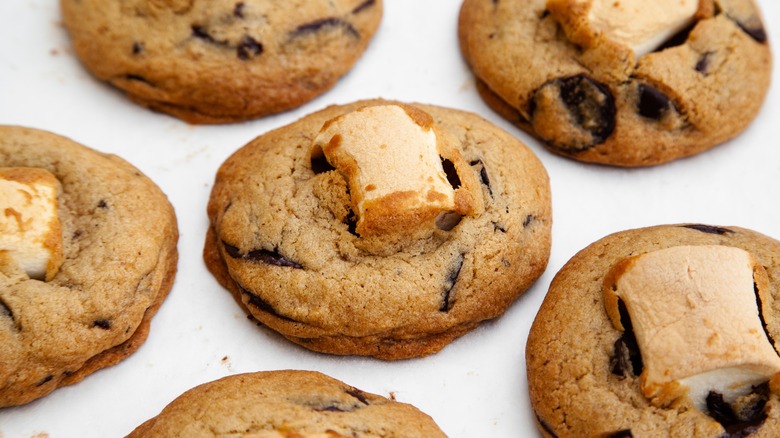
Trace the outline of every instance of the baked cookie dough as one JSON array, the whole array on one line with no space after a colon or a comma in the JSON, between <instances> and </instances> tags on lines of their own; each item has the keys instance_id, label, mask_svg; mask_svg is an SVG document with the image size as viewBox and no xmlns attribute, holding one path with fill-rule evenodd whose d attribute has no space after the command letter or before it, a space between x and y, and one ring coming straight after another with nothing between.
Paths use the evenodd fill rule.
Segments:
<instances>
[{"instance_id":1,"label":"baked cookie dough","mask_svg":"<svg viewBox=\"0 0 780 438\"><path fill-rule=\"evenodd\" d=\"M547 437L589 436L774 437L780 433L780 362L774 341L780 338L780 242L748 229L695 224L678 224L623 231L597 241L575 255L555 277L530 330L526 351L527 373L531 402L540 432Z\"/></svg>"},{"instance_id":2,"label":"baked cookie dough","mask_svg":"<svg viewBox=\"0 0 780 438\"><path fill-rule=\"evenodd\" d=\"M119 1L87 0L61 0L62 15L77 55L94 76L122 90L138 104L175 116L191 123L221 123L241 121L287 110L302 105L331 88L347 72L360 56L378 27L382 13L382 0L306 0L284 1L256 0L127 0Z\"/></svg>"},{"instance_id":3,"label":"baked cookie dough","mask_svg":"<svg viewBox=\"0 0 780 438\"><path fill-rule=\"evenodd\" d=\"M740 134L756 116L767 92L771 74L771 53L759 11L753 0L667 0L650 2L629 0L464 0L459 17L460 48L476 76L478 91L490 107L537 138L552 152L577 160L619 166L642 166L658 164L699 153Z\"/></svg>"},{"instance_id":4,"label":"baked cookie dough","mask_svg":"<svg viewBox=\"0 0 780 438\"><path fill-rule=\"evenodd\" d=\"M94 371L115 364L135 351L147 337L151 319L172 286L176 269L178 232L173 208L158 187L138 170L117 156L100 153L52 133L14 126L0 126L0 205L5 213L0 220L0 393L0 407L24 404L47 394L59 387L78 382Z\"/></svg>"},{"instance_id":5,"label":"baked cookie dough","mask_svg":"<svg viewBox=\"0 0 780 438\"><path fill-rule=\"evenodd\" d=\"M130 433L127 438L178 437L254 436L288 438L391 437L446 437L430 416L410 405L365 392L318 372L286 370L234 375L201 385L186 392L172 402L157 416L149 420Z\"/></svg>"},{"instance_id":6,"label":"baked cookie dough","mask_svg":"<svg viewBox=\"0 0 780 438\"><path fill-rule=\"evenodd\" d=\"M230 290L251 316L294 342L312 350L343 355L368 355L390 360L433 354L486 319L496 318L543 273L550 251L551 209L548 175L536 156L515 138L474 114L433 106L373 100L326 108L292 124L260 136L236 152L219 169L208 206L210 224L203 253L207 265L219 282Z\"/></svg>"}]
</instances>

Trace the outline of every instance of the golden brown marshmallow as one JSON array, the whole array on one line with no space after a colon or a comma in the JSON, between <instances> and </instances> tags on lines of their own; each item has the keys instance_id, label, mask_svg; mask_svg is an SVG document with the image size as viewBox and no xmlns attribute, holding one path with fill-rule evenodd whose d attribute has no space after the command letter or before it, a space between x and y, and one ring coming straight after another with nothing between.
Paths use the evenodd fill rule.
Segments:
<instances>
[{"instance_id":1,"label":"golden brown marshmallow","mask_svg":"<svg viewBox=\"0 0 780 438\"><path fill-rule=\"evenodd\" d=\"M670 38L691 24L700 8L700 0L548 0L547 7L551 14L561 25L568 38L574 43L586 49L595 46L602 38L631 48L637 57L653 51Z\"/></svg>"},{"instance_id":2,"label":"golden brown marshmallow","mask_svg":"<svg viewBox=\"0 0 780 438\"><path fill-rule=\"evenodd\" d=\"M62 248L62 233L58 213L57 197L60 190L60 184L56 177L46 170L35 168L0 168L0 207L3 211L0 215L0 253L4 254L3 259L6 263L9 259L26 272L30 278L50 281L58 271L63 259Z\"/></svg>"},{"instance_id":3,"label":"golden brown marshmallow","mask_svg":"<svg viewBox=\"0 0 780 438\"><path fill-rule=\"evenodd\" d=\"M324 156L346 179L349 187L353 210L357 215L356 232L362 236L374 236L397 233L411 235L423 228L434 230L437 220L451 214L468 215L480 212L481 200L474 192L474 177L465 172L469 167L458 151L447 145L443 135L434 128L431 116L416 108L406 105L383 105L362 108L326 122L314 141L311 153L313 158ZM449 183L442 165L442 156L450 161L462 181L461 188L455 188Z\"/></svg>"},{"instance_id":4,"label":"golden brown marshmallow","mask_svg":"<svg viewBox=\"0 0 780 438\"><path fill-rule=\"evenodd\" d=\"M765 271L750 254L739 248L720 246L679 246L631 257L616 264L605 279L605 306L614 326L623 331L618 308L618 298L626 306L642 357L644 368L641 377L641 390L656 406L665 406L686 394L698 409L706 412L706 398L710 390L722 394L726 403L733 403L737 398L750 392L752 386L768 381L780 373L780 358L770 342L760 319L756 295L757 289L764 316L770 311L769 282Z\"/></svg>"}]
</instances>

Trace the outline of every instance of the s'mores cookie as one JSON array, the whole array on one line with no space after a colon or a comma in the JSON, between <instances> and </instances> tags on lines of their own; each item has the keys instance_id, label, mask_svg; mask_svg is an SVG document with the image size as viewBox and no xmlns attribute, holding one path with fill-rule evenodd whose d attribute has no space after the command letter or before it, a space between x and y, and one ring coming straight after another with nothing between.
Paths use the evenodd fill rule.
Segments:
<instances>
[{"instance_id":1,"label":"s'mores cookie","mask_svg":"<svg viewBox=\"0 0 780 438\"><path fill-rule=\"evenodd\" d=\"M780 405L780 359L774 342L780 334L780 287L778 283L780 242L745 228L682 224L639 229L615 233L592 244L573 257L556 276L530 330L526 352L529 390L539 429L546 436L686 436L709 437L738 436L777 436L780 426L777 412Z\"/></svg>"},{"instance_id":2,"label":"s'mores cookie","mask_svg":"<svg viewBox=\"0 0 780 438\"><path fill-rule=\"evenodd\" d=\"M551 206L548 177L539 160L520 142L475 114L433 106L374 100L327 108L284 127L258 137L229 158L218 171L208 207L210 224L203 255L209 268L254 318L296 343L316 351L397 359L429 355L484 321L498 316L544 272L550 251Z\"/></svg>"},{"instance_id":3,"label":"s'mores cookie","mask_svg":"<svg viewBox=\"0 0 780 438\"><path fill-rule=\"evenodd\" d=\"M115 364L136 350L147 337L151 318L171 288L176 269L178 232L173 208L158 187L134 167L118 157L100 153L48 132L18 127L0 126L0 309L0 407L23 404L43 396L59 387L77 382L96 370Z\"/></svg>"},{"instance_id":4,"label":"s'mores cookie","mask_svg":"<svg viewBox=\"0 0 780 438\"><path fill-rule=\"evenodd\" d=\"M771 75L771 54L760 12L753 0L618 0L504 0L498 1L464 0L460 14L459 35L462 52L477 77L478 90L489 106L537 138L552 152L577 160L620 166L641 166L658 164L699 153L740 134L756 116L767 92Z\"/></svg>"}]
</instances>

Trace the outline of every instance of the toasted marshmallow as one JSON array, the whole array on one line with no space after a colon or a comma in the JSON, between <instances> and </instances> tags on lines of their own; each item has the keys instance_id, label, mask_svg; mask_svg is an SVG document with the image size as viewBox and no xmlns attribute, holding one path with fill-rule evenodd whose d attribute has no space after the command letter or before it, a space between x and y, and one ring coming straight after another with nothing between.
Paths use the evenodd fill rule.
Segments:
<instances>
[{"instance_id":1,"label":"toasted marshmallow","mask_svg":"<svg viewBox=\"0 0 780 438\"><path fill-rule=\"evenodd\" d=\"M547 6L553 17L560 23L569 40L587 49L597 43L601 37L632 48L637 57L653 51L670 38L691 24L700 8L699 0L548 0Z\"/></svg>"},{"instance_id":2,"label":"toasted marshmallow","mask_svg":"<svg viewBox=\"0 0 780 438\"><path fill-rule=\"evenodd\" d=\"M0 227L0 251L6 255L5 260L10 259L31 278L50 280L58 271L63 259L62 250L62 233L58 213L57 195L60 189L60 184L56 177L46 170L35 168L0 168Z\"/></svg>"},{"instance_id":3,"label":"toasted marshmallow","mask_svg":"<svg viewBox=\"0 0 780 438\"><path fill-rule=\"evenodd\" d=\"M313 158L325 157L347 180L353 209L357 216L356 232L361 236L374 236L397 233L412 234L422 228L434 229L437 219L451 214L468 215L478 211L477 202L470 192L462 188L455 188L449 183L442 164L443 156L451 161L460 175L468 165L458 151L442 145L445 141L437 135L431 116L416 108L405 105L382 105L365 107L326 122L313 143L311 154ZM470 181L464 181L463 186L474 186ZM469 175L461 175L460 180L469 179Z\"/></svg>"},{"instance_id":4,"label":"toasted marshmallow","mask_svg":"<svg viewBox=\"0 0 780 438\"><path fill-rule=\"evenodd\" d=\"M663 406L687 395L698 409L707 412L706 398L710 391L722 394L726 403L733 403L738 397L750 393L752 386L763 383L780 373L780 359L763 327L759 312L770 312L767 274L750 254L741 249L722 246L678 246L632 257L617 263L605 280L605 305L615 327L623 331L618 309L618 299L623 301L628 312L641 354L644 367L641 377L641 391L654 405ZM757 301L763 304L758 310Z\"/></svg>"}]
</instances>

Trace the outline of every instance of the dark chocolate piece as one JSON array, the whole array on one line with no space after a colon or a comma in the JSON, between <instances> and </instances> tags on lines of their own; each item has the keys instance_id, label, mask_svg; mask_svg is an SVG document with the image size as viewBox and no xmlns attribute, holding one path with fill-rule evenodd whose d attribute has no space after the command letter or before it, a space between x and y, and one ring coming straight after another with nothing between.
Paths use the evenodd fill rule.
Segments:
<instances>
[{"instance_id":1,"label":"dark chocolate piece","mask_svg":"<svg viewBox=\"0 0 780 438\"><path fill-rule=\"evenodd\" d=\"M42 386L47 383L53 380L54 375L47 375L47 376L40 380L36 385L38 387Z\"/></svg>"},{"instance_id":2,"label":"dark chocolate piece","mask_svg":"<svg viewBox=\"0 0 780 438\"><path fill-rule=\"evenodd\" d=\"M462 184L456 169L454 165L450 160L440 157L442 165L443 170L445 173L448 181L454 190L455 189L459 188Z\"/></svg>"},{"instance_id":3,"label":"dark chocolate piece","mask_svg":"<svg viewBox=\"0 0 780 438\"><path fill-rule=\"evenodd\" d=\"M690 25L673 35L656 49L652 52L659 52L669 48L678 46L682 45L686 43L690 34L698 23L697 20Z\"/></svg>"},{"instance_id":4,"label":"dark chocolate piece","mask_svg":"<svg viewBox=\"0 0 780 438\"><path fill-rule=\"evenodd\" d=\"M709 66L711 56L714 52L705 52L699 59L695 67L695 70L701 73L707 75Z\"/></svg>"},{"instance_id":5,"label":"dark chocolate piece","mask_svg":"<svg viewBox=\"0 0 780 438\"><path fill-rule=\"evenodd\" d=\"M101 199L98 203L97 206L99 208L106 209L108 207L106 201Z\"/></svg>"},{"instance_id":6,"label":"dark chocolate piece","mask_svg":"<svg viewBox=\"0 0 780 438\"><path fill-rule=\"evenodd\" d=\"M366 397L364 392L356 388L352 387L348 388L350 389L345 390L345 393L357 399L362 403L366 405L369 405L369 401Z\"/></svg>"},{"instance_id":7,"label":"dark chocolate piece","mask_svg":"<svg viewBox=\"0 0 780 438\"><path fill-rule=\"evenodd\" d=\"M638 113L644 117L656 120L661 119L666 112L672 107L670 99L654 87L644 84L640 84L638 87L639 96L638 107Z\"/></svg>"},{"instance_id":8,"label":"dark chocolate piece","mask_svg":"<svg viewBox=\"0 0 780 438\"><path fill-rule=\"evenodd\" d=\"M297 269L303 269L303 266L285 257L278 252L278 247L271 251L264 249L253 250L245 254L241 254L238 248L225 242L223 242L225 249L229 256L235 259L240 259L282 267L291 267Z\"/></svg>"},{"instance_id":9,"label":"dark chocolate piece","mask_svg":"<svg viewBox=\"0 0 780 438\"><path fill-rule=\"evenodd\" d=\"M486 167L481 160L470 161L470 165L474 167L478 167L480 175L481 183L487 187L488 193L492 196L492 189Z\"/></svg>"},{"instance_id":10,"label":"dark chocolate piece","mask_svg":"<svg viewBox=\"0 0 780 438\"><path fill-rule=\"evenodd\" d=\"M137 55L143 52L144 48L143 43L139 42L134 42L132 46L132 53L135 55Z\"/></svg>"},{"instance_id":11,"label":"dark chocolate piece","mask_svg":"<svg viewBox=\"0 0 780 438\"><path fill-rule=\"evenodd\" d=\"M238 18L244 18L244 11L246 4L243 2L237 2L234 7L233 11L233 15Z\"/></svg>"},{"instance_id":12,"label":"dark chocolate piece","mask_svg":"<svg viewBox=\"0 0 780 438\"><path fill-rule=\"evenodd\" d=\"M630 429L624 429L612 433L608 435L608 438L633 438L633 435Z\"/></svg>"},{"instance_id":13,"label":"dark chocolate piece","mask_svg":"<svg viewBox=\"0 0 780 438\"><path fill-rule=\"evenodd\" d=\"M267 313L284 320L289 321L295 322L296 321L279 313L274 307L254 293L245 288L236 282L238 286L243 294L247 295L249 304L250 304Z\"/></svg>"},{"instance_id":14,"label":"dark chocolate piece","mask_svg":"<svg viewBox=\"0 0 780 438\"><path fill-rule=\"evenodd\" d=\"M530 215L527 215L523 223L523 227L528 227L535 218L533 215L529 214Z\"/></svg>"},{"instance_id":15,"label":"dark chocolate piece","mask_svg":"<svg viewBox=\"0 0 780 438\"><path fill-rule=\"evenodd\" d=\"M104 330L109 330L111 327L111 321L109 320L102 319L100 320L96 320L93 322L93 326L96 327L100 328Z\"/></svg>"},{"instance_id":16,"label":"dark chocolate piece","mask_svg":"<svg viewBox=\"0 0 780 438\"><path fill-rule=\"evenodd\" d=\"M755 17L748 22L744 22L735 20L738 26L747 34L753 39L757 42L762 44L766 43L767 39L767 35L765 30L760 20Z\"/></svg>"},{"instance_id":17,"label":"dark chocolate piece","mask_svg":"<svg viewBox=\"0 0 780 438\"><path fill-rule=\"evenodd\" d=\"M463 264L465 254L460 254L458 258L455 261L445 281L443 293L443 299L442 304L439 310L443 312L447 312L452 308L453 304L451 301L451 292L454 287L455 286Z\"/></svg>"},{"instance_id":18,"label":"dark chocolate piece","mask_svg":"<svg viewBox=\"0 0 780 438\"><path fill-rule=\"evenodd\" d=\"M264 48L262 44L250 36L245 34L237 47L237 54L238 58L244 60L248 60L253 58L263 53Z\"/></svg>"},{"instance_id":19,"label":"dark chocolate piece","mask_svg":"<svg viewBox=\"0 0 780 438\"><path fill-rule=\"evenodd\" d=\"M328 28L341 28L348 34L356 38L359 38L360 34L351 24L338 17L329 17L316 20L312 22L301 25L291 32L290 35L293 38L316 33Z\"/></svg>"},{"instance_id":20,"label":"dark chocolate piece","mask_svg":"<svg viewBox=\"0 0 780 438\"><path fill-rule=\"evenodd\" d=\"M687 225L683 225L682 227L691 229L706 233L712 234L723 235L735 232L731 230L726 228L707 225L701 224L689 224Z\"/></svg>"}]
</instances>

